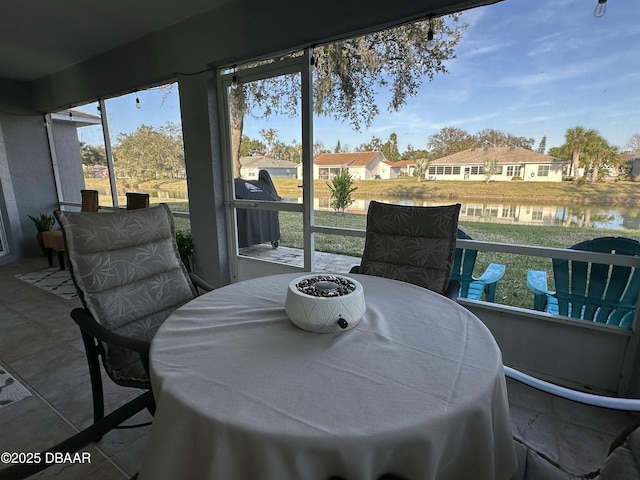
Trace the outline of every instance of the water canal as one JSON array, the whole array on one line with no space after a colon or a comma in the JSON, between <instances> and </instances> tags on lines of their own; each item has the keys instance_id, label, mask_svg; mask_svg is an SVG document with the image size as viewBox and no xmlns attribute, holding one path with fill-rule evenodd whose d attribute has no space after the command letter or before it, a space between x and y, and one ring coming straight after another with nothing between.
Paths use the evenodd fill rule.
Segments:
<instances>
[{"instance_id":1,"label":"water canal","mask_svg":"<svg viewBox=\"0 0 640 480\"><path fill-rule=\"evenodd\" d=\"M465 221L515 225L568 226L588 228L621 230L640 229L640 207L591 205L578 205L510 203L480 200L476 201L448 199L439 201L396 197L379 199L384 202L416 206L428 206L455 203L462 203L460 220ZM188 199L187 189L162 190L158 189L140 190L151 195L152 199L171 201ZM346 211L350 213L365 214L370 200L357 199ZM329 198L315 198L313 207L318 210L331 210ZM282 200L301 203L302 199L286 198ZM104 189L100 195L110 195ZM118 194L125 196L123 191Z\"/></svg>"}]
</instances>

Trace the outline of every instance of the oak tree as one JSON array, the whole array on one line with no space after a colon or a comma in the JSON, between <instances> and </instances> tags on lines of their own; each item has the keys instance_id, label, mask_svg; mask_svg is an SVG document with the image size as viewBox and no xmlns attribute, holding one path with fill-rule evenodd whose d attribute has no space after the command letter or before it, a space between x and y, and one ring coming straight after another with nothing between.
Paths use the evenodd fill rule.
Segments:
<instances>
[{"instance_id":1,"label":"oak tree","mask_svg":"<svg viewBox=\"0 0 640 480\"><path fill-rule=\"evenodd\" d=\"M391 94L387 109L396 112L417 94L424 79L432 80L436 74L447 73L445 63L455 57L455 50L467 25L461 22L459 13L447 16L420 21L316 47L314 51L313 104L314 113L348 121L356 131L369 126L379 112L377 93L385 89ZM239 152L245 115L250 112L258 110L266 117L275 112L292 115L297 111L300 95L300 80L294 74L238 85L230 90L229 100L231 119L231 150L235 176L239 176ZM429 41L430 27L433 32L433 49Z\"/></svg>"}]
</instances>

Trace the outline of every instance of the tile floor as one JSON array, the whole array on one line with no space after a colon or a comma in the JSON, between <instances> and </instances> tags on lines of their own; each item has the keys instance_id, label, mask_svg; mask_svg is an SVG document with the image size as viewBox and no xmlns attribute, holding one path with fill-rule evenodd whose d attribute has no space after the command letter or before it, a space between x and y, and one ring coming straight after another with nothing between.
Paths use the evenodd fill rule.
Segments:
<instances>
[{"instance_id":1,"label":"tile floor","mask_svg":"<svg viewBox=\"0 0 640 480\"><path fill-rule=\"evenodd\" d=\"M69 316L70 310L79 305L79 300L66 300L17 279L15 275L47 268L46 258L33 258L0 267L0 363L20 382L32 392L32 396L0 409L0 451L30 452L42 450L64 439L91 422L92 407L88 372L78 328ZM580 406L568 401L552 398L521 385L508 381L514 434L575 472L587 472L595 469L605 457L610 443L617 433L632 420L628 414L607 412L600 409ZM90 479L100 480L129 478L139 469L150 427L136 429L111 431L100 442L85 450L91 452L92 464L67 468L51 467L33 478ZM107 410L130 399L135 393L113 385L108 379L105 383ZM338 269L338 259L330 259L327 269L333 271L347 271L358 259L348 258L343 262L345 268ZM134 420L142 422L151 418L144 411Z\"/></svg>"},{"instance_id":2,"label":"tile floor","mask_svg":"<svg viewBox=\"0 0 640 480\"><path fill-rule=\"evenodd\" d=\"M35 258L0 267L0 362L15 378L32 392L31 396L0 409L0 452L35 452L43 450L63 440L91 423L92 419L91 389L84 351L78 328L69 316L70 310L80 305L79 300L66 300L17 279L15 275L48 268L47 258ZM119 480L130 478L138 470L146 442L149 426L125 430L115 430L104 436L101 442L84 450L91 453L91 464L62 467L53 466L32 478ZM106 412L132 398L137 393L116 386L106 378L105 383ZM150 416L146 411L134 416L135 423L151 420Z\"/></svg>"},{"instance_id":3,"label":"tile floor","mask_svg":"<svg viewBox=\"0 0 640 480\"><path fill-rule=\"evenodd\" d=\"M274 249L270 244L260 244L255 246L245 247L240 249L240 254L249 257L292 265L302 268L304 267L304 259L303 250L280 246ZM361 258L357 257L319 252L315 252L315 272L340 273L347 273L352 267L360 264Z\"/></svg>"}]
</instances>

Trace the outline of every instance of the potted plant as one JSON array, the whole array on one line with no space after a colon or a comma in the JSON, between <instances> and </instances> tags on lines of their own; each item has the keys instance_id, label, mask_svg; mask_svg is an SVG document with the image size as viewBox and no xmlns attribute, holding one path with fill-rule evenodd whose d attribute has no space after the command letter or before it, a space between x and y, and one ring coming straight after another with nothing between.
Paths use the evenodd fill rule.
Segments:
<instances>
[{"instance_id":1,"label":"potted plant","mask_svg":"<svg viewBox=\"0 0 640 480\"><path fill-rule=\"evenodd\" d=\"M36 217L29 215L29 217L34 223L36 227L37 231L36 239L44 255L45 253L44 245L42 237L42 232L48 231L52 229L55 223L55 217L51 214L42 213Z\"/></svg>"},{"instance_id":2,"label":"potted plant","mask_svg":"<svg viewBox=\"0 0 640 480\"><path fill-rule=\"evenodd\" d=\"M52 229L55 223L55 217L50 214L42 213L36 217L29 215L29 217L34 223L38 232L48 231Z\"/></svg>"}]
</instances>

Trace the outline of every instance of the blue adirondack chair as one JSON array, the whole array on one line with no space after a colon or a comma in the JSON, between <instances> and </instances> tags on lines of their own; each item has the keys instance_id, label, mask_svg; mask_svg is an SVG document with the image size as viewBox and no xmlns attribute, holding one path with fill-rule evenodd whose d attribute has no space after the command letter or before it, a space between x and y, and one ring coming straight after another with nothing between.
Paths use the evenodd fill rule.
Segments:
<instances>
[{"instance_id":1,"label":"blue adirondack chair","mask_svg":"<svg viewBox=\"0 0 640 480\"><path fill-rule=\"evenodd\" d=\"M475 267L478 250L456 248L454 256L451 279L460 282L460 290L459 297L477 300L481 300L483 294L486 301L490 302L494 302L496 293L497 283L504 275L505 271L505 266L501 264L490 263L481 276L477 278L473 277L473 272ZM473 239L462 230L458 229L457 234L457 239Z\"/></svg>"},{"instance_id":2,"label":"blue adirondack chair","mask_svg":"<svg viewBox=\"0 0 640 480\"><path fill-rule=\"evenodd\" d=\"M582 261L553 259L553 272L556 291L549 291L547 281L547 274L543 271L528 271L528 285L534 294L534 309L541 311L547 309L548 313L624 327L631 327L633 320L638 293L640 289L640 269L623 266L613 266ZM640 242L625 237L600 237L573 245L570 249L595 252L640 256Z\"/></svg>"}]
</instances>

